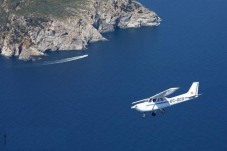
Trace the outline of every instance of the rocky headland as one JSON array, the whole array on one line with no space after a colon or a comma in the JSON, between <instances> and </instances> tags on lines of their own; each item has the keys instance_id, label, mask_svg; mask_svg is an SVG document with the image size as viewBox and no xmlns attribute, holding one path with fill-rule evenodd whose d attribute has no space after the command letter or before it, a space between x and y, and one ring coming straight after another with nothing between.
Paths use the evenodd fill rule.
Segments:
<instances>
[{"instance_id":1,"label":"rocky headland","mask_svg":"<svg viewBox=\"0 0 227 151\"><path fill-rule=\"evenodd\" d=\"M42 0L0 0L0 54L7 57L15 56L22 60L27 60L31 59L35 56L40 56L45 55L45 51L50 50L50 51L65 50L85 50L88 43L106 40L102 35L102 33L114 31L117 28L137 28L143 26L156 26L160 24L160 19L156 14L156 13L146 8L138 2L133 0L67 0L67 3L63 0Z\"/></svg>"}]
</instances>

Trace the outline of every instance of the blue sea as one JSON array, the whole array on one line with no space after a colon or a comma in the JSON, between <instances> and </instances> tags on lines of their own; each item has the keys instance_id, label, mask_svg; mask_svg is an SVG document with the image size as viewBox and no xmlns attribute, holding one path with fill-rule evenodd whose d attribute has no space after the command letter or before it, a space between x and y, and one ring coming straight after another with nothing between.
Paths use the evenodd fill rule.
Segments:
<instances>
[{"instance_id":1,"label":"blue sea","mask_svg":"<svg viewBox=\"0 0 227 151\"><path fill-rule=\"evenodd\" d=\"M227 19L226 12L227 0L199 0L195 1L187 0L140 0L145 6L155 11L162 19L161 25L157 27L145 27L138 29L117 30L112 33L108 33L104 35L109 41L90 44L86 51L51 52L39 62L27 62L19 61L15 58L8 59L0 56L0 151L7 151L126 151L191 151L195 150L218 151L227 151L227 34ZM180 87L176 95L186 92L193 81L200 81L199 91L204 94L195 100L171 107L166 109L166 114L157 113L156 118L147 113L146 119L142 119L142 114L131 109L131 102L146 98L171 87ZM87 58L59 64L40 66L35 66L46 61L53 61L77 56L89 54Z\"/></svg>"}]
</instances>

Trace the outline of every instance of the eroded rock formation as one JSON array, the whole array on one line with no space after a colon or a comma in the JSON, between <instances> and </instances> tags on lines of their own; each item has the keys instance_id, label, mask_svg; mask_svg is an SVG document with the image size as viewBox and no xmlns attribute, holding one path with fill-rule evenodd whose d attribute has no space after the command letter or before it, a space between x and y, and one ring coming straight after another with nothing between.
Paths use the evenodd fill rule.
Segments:
<instances>
[{"instance_id":1,"label":"eroded rock formation","mask_svg":"<svg viewBox=\"0 0 227 151\"><path fill-rule=\"evenodd\" d=\"M35 56L44 55L46 50L56 51L57 50L85 50L88 43L105 40L101 33L114 31L117 27L122 28L135 28L143 26L156 26L160 24L160 18L153 12L149 10L136 1L130 0L86 0L86 7L76 8L70 7L66 7L64 11L67 11L67 16L58 17L51 15L45 15L37 13L17 14L23 8L19 7L24 3L25 7L30 4L30 0L21 0L12 8L10 8L8 0L2 0L0 15L1 16L0 31L0 53L4 56L10 57L15 56L22 60L28 60Z\"/></svg>"}]
</instances>

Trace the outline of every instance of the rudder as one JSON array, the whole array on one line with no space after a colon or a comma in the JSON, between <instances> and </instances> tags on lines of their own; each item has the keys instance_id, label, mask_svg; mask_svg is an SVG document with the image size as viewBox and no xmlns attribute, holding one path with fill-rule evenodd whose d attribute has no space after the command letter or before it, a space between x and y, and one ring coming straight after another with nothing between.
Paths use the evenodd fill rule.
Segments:
<instances>
[{"instance_id":1,"label":"rudder","mask_svg":"<svg viewBox=\"0 0 227 151\"><path fill-rule=\"evenodd\" d=\"M188 92L187 93L191 95L198 96L199 82L193 82Z\"/></svg>"}]
</instances>

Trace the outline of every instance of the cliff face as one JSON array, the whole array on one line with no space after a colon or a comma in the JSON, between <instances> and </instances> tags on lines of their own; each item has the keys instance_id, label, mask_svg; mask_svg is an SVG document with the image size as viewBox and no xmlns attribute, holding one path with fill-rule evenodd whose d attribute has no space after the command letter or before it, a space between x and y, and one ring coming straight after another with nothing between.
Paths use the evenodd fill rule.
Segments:
<instances>
[{"instance_id":1,"label":"cliff face","mask_svg":"<svg viewBox=\"0 0 227 151\"><path fill-rule=\"evenodd\" d=\"M97 41L106 40L101 33L113 31L118 27L121 28L135 28L143 26L155 26L159 25L160 20L158 16L153 12L144 7L138 2L131 0L83 0L84 3L80 2L81 6L75 6L71 4L70 6L65 6L61 17L51 14L44 14L37 12L22 11L35 3L34 1L26 0L16 0L17 2L12 5L9 0L2 0L0 3L0 23L0 53L3 55L8 57L15 56L22 60L28 60L35 56L44 55L46 50L50 50L54 51L59 50L85 50L88 43ZM73 3L80 3L75 1Z\"/></svg>"}]
</instances>

